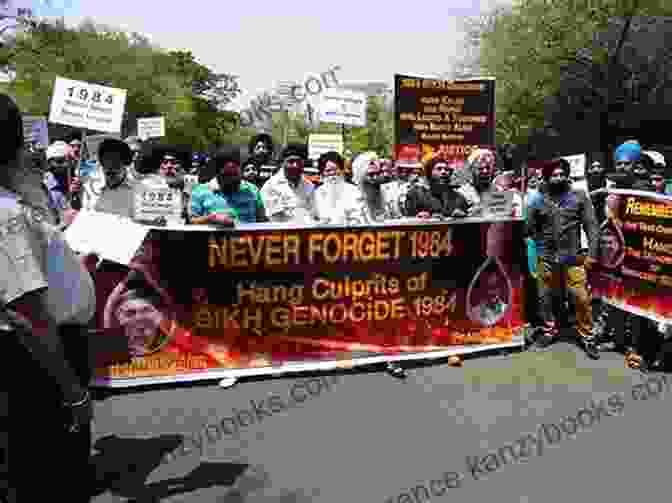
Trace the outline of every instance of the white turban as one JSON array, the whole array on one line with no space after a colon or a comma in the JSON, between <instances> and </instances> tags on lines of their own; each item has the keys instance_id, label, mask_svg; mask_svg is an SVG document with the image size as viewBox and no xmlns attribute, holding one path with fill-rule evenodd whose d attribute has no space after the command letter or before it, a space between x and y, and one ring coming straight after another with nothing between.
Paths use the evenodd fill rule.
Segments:
<instances>
[{"instance_id":1,"label":"white turban","mask_svg":"<svg viewBox=\"0 0 672 503\"><path fill-rule=\"evenodd\" d=\"M666 166L666 164L665 157L660 153L656 151L645 151L641 153L648 155L648 157L652 159L655 165L659 165Z\"/></svg>"},{"instance_id":2,"label":"white turban","mask_svg":"<svg viewBox=\"0 0 672 503\"><path fill-rule=\"evenodd\" d=\"M67 157L70 151L70 148L68 144L62 141L56 141L49 146L46 151L46 156L47 160L54 158Z\"/></svg>"},{"instance_id":3,"label":"white turban","mask_svg":"<svg viewBox=\"0 0 672 503\"><path fill-rule=\"evenodd\" d=\"M376 161L379 159L377 154L374 152L366 152L357 156L357 158L353 161L352 168L353 173L352 176L352 180L355 185L360 186L365 180L369 165L371 161Z\"/></svg>"},{"instance_id":4,"label":"white turban","mask_svg":"<svg viewBox=\"0 0 672 503\"><path fill-rule=\"evenodd\" d=\"M468 160L469 165L471 165L477 161L484 161L490 164L494 164L496 162L495 158L495 154L490 150L486 149L476 149L469 155Z\"/></svg>"}]
</instances>

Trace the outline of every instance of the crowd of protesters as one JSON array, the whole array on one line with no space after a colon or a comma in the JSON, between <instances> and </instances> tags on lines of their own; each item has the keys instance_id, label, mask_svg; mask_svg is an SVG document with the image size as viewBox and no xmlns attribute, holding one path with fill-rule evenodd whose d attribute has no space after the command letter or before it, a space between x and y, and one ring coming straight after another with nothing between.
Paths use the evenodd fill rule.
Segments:
<instances>
[{"instance_id":1,"label":"crowd of protesters","mask_svg":"<svg viewBox=\"0 0 672 503\"><path fill-rule=\"evenodd\" d=\"M494 193L511 192L513 202L510 216L524 217L529 255L531 343L534 348L548 347L567 326L575 329L586 355L597 360L603 350L622 351L630 368L657 369L664 363L666 327L604 305L596 316L586 273L600 260L600 236L608 215L607 186L664 193L665 159L657 152L644 151L635 140L621 145L614 154L616 170L609 174L596 162L587 170L587 190L572 185L569 162L560 158L528 171L527 188L511 171L502 171L496 152L484 148L471 152L465 164L466 179L458 179L453 163L440 155L418 163L393 162L370 151L346 158L334 151L321 155L313 167L305 144L288 144L277 153L271 137L263 134L252 138L245 158L239 146L224 146L208 155L190 152L178 146L144 143L137 137L103 140L95 152L105 183L94 199L85 189L77 168L82 161L82 138L74 137L52 143L44 152L25 152L21 114L12 100L0 94L0 124L5 137L0 153L0 223L3 235L2 276L0 280L0 331L18 335L2 346L8 361L20 362L21 380L5 365L2 386L10 387L24 413L17 437L35 448L24 447L11 456L19 473L50 471L67 451L74 480L60 479L70 501L89 501L86 484L75 483L74 477L90 478L91 398L88 389L92 366L83 333L92 322L101 296L91 278L95 269L126 276L125 268L92 255L78 256L70 250L61 232L74 222L79 212L87 209L133 218L138 187L172 189L182 204L182 213L174 223L228 227L261 222L306 225L326 224L349 225L395 222L401 219L456 219L487 216ZM20 501L39 501L42 490L28 479L15 487ZM400 378L406 373L400 365L390 363L387 370ZM52 411L59 420L48 425L40 419Z\"/></svg>"},{"instance_id":2,"label":"crowd of protesters","mask_svg":"<svg viewBox=\"0 0 672 503\"><path fill-rule=\"evenodd\" d=\"M658 152L644 150L637 140L629 140L613 151L614 170L607 171L598 160L587 169L585 187L571 181L569 162L563 158L544 163L532 172L527 197L527 222L530 245L538 259L530 267L537 281L531 286L536 287L538 301L530 316L537 327L532 341L535 347L546 347L557 339L566 321L572 317L587 354L597 360L601 351L616 351L624 354L627 367L646 371L663 370L666 364L665 356L671 352L668 327L592 299L586 273L599 262L610 261L610 255L624 254L625 243L618 242L617 233L610 231L609 188L635 190L660 194L671 194L665 185L666 165L665 157Z\"/></svg>"}]
</instances>

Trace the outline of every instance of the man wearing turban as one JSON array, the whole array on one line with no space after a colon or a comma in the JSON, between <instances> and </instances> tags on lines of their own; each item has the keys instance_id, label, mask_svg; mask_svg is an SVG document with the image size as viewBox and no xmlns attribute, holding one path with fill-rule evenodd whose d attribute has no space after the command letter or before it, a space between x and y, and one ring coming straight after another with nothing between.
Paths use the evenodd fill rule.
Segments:
<instances>
[{"instance_id":1,"label":"man wearing turban","mask_svg":"<svg viewBox=\"0 0 672 503\"><path fill-rule=\"evenodd\" d=\"M485 149L475 149L469 156L467 160L467 166L471 173L471 180L458 189L470 205L470 213L475 214L482 211L484 201L489 193L495 189L493 185L496 171L496 159L495 155L491 150Z\"/></svg>"}]
</instances>

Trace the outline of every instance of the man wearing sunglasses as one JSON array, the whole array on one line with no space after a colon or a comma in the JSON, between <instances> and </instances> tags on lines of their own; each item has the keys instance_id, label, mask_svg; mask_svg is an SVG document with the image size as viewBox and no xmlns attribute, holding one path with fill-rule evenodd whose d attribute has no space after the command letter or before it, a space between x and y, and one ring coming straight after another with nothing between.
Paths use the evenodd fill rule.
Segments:
<instances>
[{"instance_id":1,"label":"man wearing sunglasses","mask_svg":"<svg viewBox=\"0 0 672 503\"><path fill-rule=\"evenodd\" d=\"M66 222L71 218L73 211L81 209L78 196L83 188L81 182L76 176L75 165L72 159L70 147L64 141L58 141L50 145L46 152L46 156L48 168L45 177L44 182L48 190L50 203L53 209L57 211L59 215L61 223Z\"/></svg>"}]
</instances>

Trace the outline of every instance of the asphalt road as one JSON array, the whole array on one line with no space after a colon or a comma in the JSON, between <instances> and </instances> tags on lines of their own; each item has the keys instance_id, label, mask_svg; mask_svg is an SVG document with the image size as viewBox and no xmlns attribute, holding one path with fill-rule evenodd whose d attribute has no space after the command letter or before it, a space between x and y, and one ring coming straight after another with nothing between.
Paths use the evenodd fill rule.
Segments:
<instances>
[{"instance_id":1,"label":"asphalt road","mask_svg":"<svg viewBox=\"0 0 672 503\"><path fill-rule=\"evenodd\" d=\"M561 341L545 352L498 355L468 360L461 370L439 363L410 369L408 379L399 381L381 371L241 381L235 388L223 389L210 385L144 390L110 397L97 404L95 430L100 488L94 502L323 503L396 503L458 501L462 503L516 503L669 501L670 451L669 427L672 410L672 374L655 374L649 378L624 367L622 355L607 352L599 362L589 360L575 346ZM243 424L233 425L237 413Z\"/></svg>"}]
</instances>

